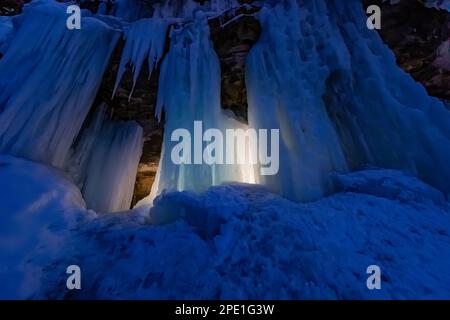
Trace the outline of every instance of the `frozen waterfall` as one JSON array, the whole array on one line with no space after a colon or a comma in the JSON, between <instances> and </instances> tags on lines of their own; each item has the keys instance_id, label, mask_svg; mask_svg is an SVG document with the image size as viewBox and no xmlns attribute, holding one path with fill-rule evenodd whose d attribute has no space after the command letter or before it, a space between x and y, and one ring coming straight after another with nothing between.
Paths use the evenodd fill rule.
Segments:
<instances>
[{"instance_id":1,"label":"frozen waterfall","mask_svg":"<svg viewBox=\"0 0 450 320\"><path fill-rule=\"evenodd\" d=\"M66 29L66 4L48 0L35 0L25 5L23 14L0 19L0 49L4 55L0 60L0 152L26 158L69 171L81 190L89 207L101 212L129 210L143 143L143 130L137 123L111 120L105 107L100 107L95 116L88 117L112 53L121 35L126 39L116 77L115 92L129 67L135 84L143 65L147 62L150 74L161 64L155 115L165 126L161 159L151 195L142 203L147 203L164 190L185 190L200 191L225 182L259 183L291 200L312 201L334 192L333 174L371 166L399 169L412 173L450 195L450 112L441 101L429 96L423 87L397 66L393 53L383 43L377 32L366 28L366 17L361 0L274 0L253 2L263 32L246 60L246 78L249 125L237 121L231 112L221 109L221 73L219 60L210 38L208 19L217 18L226 11L231 16L240 5L236 0L213 0L200 3L192 0L141 3L136 0L117 0L108 16L104 7L99 15L83 10L81 30L73 31ZM231 164L212 163L174 164L171 153L179 142L171 135L178 129L185 129L193 138L198 133L195 124L201 122L202 134L210 128L224 133L228 129L278 129L280 134L279 173L263 177L254 162ZM249 154L256 147L250 143L236 144L233 155ZM188 152L190 156L206 147L215 141L210 137ZM189 155L184 153L179 155L184 160ZM168 51L164 57L167 42Z\"/></svg>"},{"instance_id":2,"label":"frozen waterfall","mask_svg":"<svg viewBox=\"0 0 450 320\"><path fill-rule=\"evenodd\" d=\"M68 169L72 174L82 193L88 207L102 213L128 210L131 205L136 177L137 167L141 156L143 144L143 130L136 122L126 122L109 120L106 114L106 106L102 105L91 122L82 133L74 148L73 154L68 164Z\"/></svg>"},{"instance_id":3,"label":"frozen waterfall","mask_svg":"<svg viewBox=\"0 0 450 320\"><path fill-rule=\"evenodd\" d=\"M287 1L272 8L263 8L258 16L263 30L259 41L252 49L247 60L246 80L248 92L249 111L249 126L257 128L280 128L280 170L278 175L261 177L261 182L271 190L293 200L308 201L319 198L333 191L331 173L347 171L346 161L338 137L328 116L322 97L325 91L325 79L336 64L338 39L333 38L332 30L326 19L314 15L326 10L325 2L307 1L301 6L294 1Z\"/></svg>"},{"instance_id":4,"label":"frozen waterfall","mask_svg":"<svg viewBox=\"0 0 450 320\"><path fill-rule=\"evenodd\" d=\"M185 164L177 165L172 162L171 152L177 143L170 140L173 130L184 128L194 137L194 121L202 121L203 131L212 128L221 130L242 128L246 130L246 125L240 123L220 108L220 64L209 37L209 29L206 18L201 12L197 12L193 21L182 28L175 28L171 33L170 49L162 65L159 86L157 109L157 115L161 120L162 112L165 111L165 132L161 159L157 179L153 186L152 195L148 201L152 200L153 196L164 190L185 190L202 191L211 186L230 181L245 182L254 182L252 165L211 164ZM239 153L245 152L245 146L239 145L234 152Z\"/></svg>"},{"instance_id":5,"label":"frozen waterfall","mask_svg":"<svg viewBox=\"0 0 450 320\"><path fill-rule=\"evenodd\" d=\"M450 113L439 100L428 96L425 89L397 66L394 55L383 43L376 31L367 29L365 12L360 0L340 1L290 0L281 2L273 7L266 7L258 14L263 30L261 38L252 50L247 62L247 78L250 126L261 127L279 127L281 135L280 158L280 172L278 176L265 178L263 182L272 190L294 200L310 200L319 198L328 192L331 186L331 173L346 170L346 161L351 170L367 165L406 170L448 193L450 189L450 169L447 164L450 160Z\"/></svg>"},{"instance_id":6,"label":"frozen waterfall","mask_svg":"<svg viewBox=\"0 0 450 320\"><path fill-rule=\"evenodd\" d=\"M91 107L111 53L119 37L120 33L99 20L88 16L82 18L82 29L75 32L66 28L66 5L41 0L37 0L24 7L24 13L13 18L14 36L8 46L4 56L0 61L0 152L12 154L58 167L62 167L72 143L76 137Z\"/></svg>"}]
</instances>

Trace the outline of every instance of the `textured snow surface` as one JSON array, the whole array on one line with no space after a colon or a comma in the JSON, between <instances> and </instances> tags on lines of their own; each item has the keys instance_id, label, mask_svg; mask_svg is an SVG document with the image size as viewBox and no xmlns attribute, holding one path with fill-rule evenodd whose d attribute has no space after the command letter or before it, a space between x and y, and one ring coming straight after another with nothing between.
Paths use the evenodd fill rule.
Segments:
<instances>
[{"instance_id":1,"label":"textured snow surface","mask_svg":"<svg viewBox=\"0 0 450 320\"><path fill-rule=\"evenodd\" d=\"M157 199L149 219L157 224L143 224L148 220L137 213L96 216L85 211L78 192L58 173L32 163L10 157L0 157L0 179L2 211L0 217L2 277L2 297L61 298L300 298L310 299L321 298L355 299L386 298L450 298L450 206L438 191L418 180L396 171L375 169L340 176L342 192L313 203L297 204L270 193L261 187L246 185L233 185L214 187L203 193L179 192L164 194ZM82 291L66 291L66 267L72 264L80 265L82 272ZM366 287L366 267L373 264L380 265L382 272L382 291L369 291Z\"/></svg>"},{"instance_id":2,"label":"textured snow surface","mask_svg":"<svg viewBox=\"0 0 450 320\"><path fill-rule=\"evenodd\" d=\"M0 282L2 286L0 293L0 299L7 299L25 297L41 289L40 278L43 272L43 266L53 259L53 255L63 248L62 240L66 238L69 229L74 226L79 219L87 219L90 215L84 211L84 202L79 191L63 173L38 164L8 156L0 156L0 213ZM30 258L34 260L34 264L25 263ZM41 245L45 246L44 250Z\"/></svg>"}]
</instances>

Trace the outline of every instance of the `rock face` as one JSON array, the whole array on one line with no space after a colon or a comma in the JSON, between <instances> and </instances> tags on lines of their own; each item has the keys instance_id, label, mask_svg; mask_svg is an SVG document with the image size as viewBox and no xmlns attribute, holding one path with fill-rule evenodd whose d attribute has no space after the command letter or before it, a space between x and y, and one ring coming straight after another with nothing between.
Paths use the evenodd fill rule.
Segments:
<instances>
[{"instance_id":1,"label":"rock face","mask_svg":"<svg viewBox=\"0 0 450 320\"><path fill-rule=\"evenodd\" d=\"M248 9L242 9L239 14L244 15L240 19L227 21L226 18L210 20L211 38L221 63L221 103L223 108L233 111L237 118L243 122L247 122L247 94L245 82L245 61L252 46L258 41L261 31L261 27L257 19L252 16L246 16L258 10L255 6Z\"/></svg>"},{"instance_id":2,"label":"rock face","mask_svg":"<svg viewBox=\"0 0 450 320\"><path fill-rule=\"evenodd\" d=\"M0 16L10 16L15 15L21 13L22 9L22 6L26 3L30 1L31 0L0 0Z\"/></svg>"},{"instance_id":3,"label":"rock face","mask_svg":"<svg viewBox=\"0 0 450 320\"><path fill-rule=\"evenodd\" d=\"M384 41L395 53L399 66L412 75L416 81L421 82L426 88L430 95L446 100L450 100L450 12L426 7L418 1L410 1L402 0L398 4L392 5L380 1L366 0L365 5L378 4L382 10L382 26L380 34Z\"/></svg>"}]
</instances>

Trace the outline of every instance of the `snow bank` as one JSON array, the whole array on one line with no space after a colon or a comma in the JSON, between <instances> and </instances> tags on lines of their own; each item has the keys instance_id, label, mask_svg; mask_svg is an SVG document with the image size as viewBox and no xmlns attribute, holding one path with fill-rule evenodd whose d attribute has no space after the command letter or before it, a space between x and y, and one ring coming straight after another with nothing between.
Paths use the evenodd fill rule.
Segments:
<instances>
[{"instance_id":1,"label":"snow bank","mask_svg":"<svg viewBox=\"0 0 450 320\"><path fill-rule=\"evenodd\" d=\"M62 241L67 234L69 229L85 218L84 211L84 202L78 189L60 172L35 163L9 156L0 156L0 280L2 287L0 294L0 299L24 298L33 293L40 290L40 278L44 271L44 265L54 258L53 254L64 249ZM34 259L34 264L29 263L30 258Z\"/></svg>"},{"instance_id":2,"label":"snow bank","mask_svg":"<svg viewBox=\"0 0 450 320\"><path fill-rule=\"evenodd\" d=\"M438 205L446 202L445 195L438 190L428 185L416 178L395 170L384 170L370 169L372 170L359 171L343 175L337 175L336 178L338 187L341 191L361 193L373 195L378 197L407 202L414 201L425 202L429 201Z\"/></svg>"},{"instance_id":3,"label":"snow bank","mask_svg":"<svg viewBox=\"0 0 450 320\"><path fill-rule=\"evenodd\" d=\"M36 0L25 6L23 13L13 18L15 34L4 56L0 61L0 152L23 157L58 167L62 167L73 141L78 133L94 99L112 50L121 34L93 16L83 16L80 30L67 30L66 25L66 5L55 2Z\"/></svg>"},{"instance_id":4,"label":"snow bank","mask_svg":"<svg viewBox=\"0 0 450 320\"><path fill-rule=\"evenodd\" d=\"M363 193L345 192L308 204L297 204L270 193L261 187L248 185L230 185L211 188L205 193L182 192L166 193L157 198L151 217L164 225L142 225L132 216L105 216L81 227L79 232L66 243L65 251L55 256L57 263L48 263L48 271L42 279L43 288L32 297L69 298L160 299L385 299L450 298L450 250L450 211L448 203L437 204L426 200L423 189L433 190L417 180L393 171L370 171L347 177L361 184L362 177L385 176L395 185L416 194L406 201L395 198L398 190L393 190L390 184L379 184L378 196ZM84 270L83 290L69 293L58 289L65 285L60 275L65 265L75 260ZM382 273L382 290L369 291L366 286L366 267L374 264L379 265ZM431 192L430 196L433 200L437 195Z\"/></svg>"}]
</instances>

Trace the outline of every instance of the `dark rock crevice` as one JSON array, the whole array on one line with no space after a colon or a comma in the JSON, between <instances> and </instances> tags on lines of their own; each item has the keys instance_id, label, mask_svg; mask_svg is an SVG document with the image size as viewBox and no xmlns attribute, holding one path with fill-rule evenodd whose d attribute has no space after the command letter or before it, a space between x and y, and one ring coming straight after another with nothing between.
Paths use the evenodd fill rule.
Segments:
<instances>
[{"instance_id":1,"label":"dark rock crevice","mask_svg":"<svg viewBox=\"0 0 450 320\"><path fill-rule=\"evenodd\" d=\"M0 16L11 16L19 14L22 12L22 8L24 4L29 2L32 0L0 0Z\"/></svg>"},{"instance_id":2,"label":"dark rock crevice","mask_svg":"<svg viewBox=\"0 0 450 320\"><path fill-rule=\"evenodd\" d=\"M126 121L133 120L139 123L144 129L144 146L137 174L132 206L149 194L156 175L161 153L164 125L164 119L159 123L155 117L155 113L160 69L158 65L149 79L148 66L144 64L139 75L133 92L130 97L133 86L133 75L129 65L114 96L112 95L122 52L125 44L124 40L121 40L113 54L108 68L105 73L92 110L90 116L94 115L96 107L105 102L108 106L108 112L112 119ZM222 106L233 111L237 118L243 122L247 122L247 99L245 83L245 59L254 43L258 40L260 32L259 22L254 18L245 14L255 12L251 9L244 9L236 14L242 14L242 17L232 21L223 28L223 24L235 17L233 16L218 17L210 20L211 37L220 60L222 72ZM165 56L170 46L169 30L166 36Z\"/></svg>"},{"instance_id":3,"label":"dark rock crevice","mask_svg":"<svg viewBox=\"0 0 450 320\"><path fill-rule=\"evenodd\" d=\"M417 81L423 84L430 95L446 100L450 100L450 61L449 59L447 68L438 63L439 51L446 43L450 43L450 13L444 10L440 10L426 7L419 1L407 1L403 0L394 5L377 0L365 0L365 6L373 4L380 6L382 14L382 26L379 33L383 40L393 51L396 56L398 65L407 72ZM450 54L446 55L450 60Z\"/></svg>"},{"instance_id":4,"label":"dark rock crevice","mask_svg":"<svg viewBox=\"0 0 450 320\"><path fill-rule=\"evenodd\" d=\"M245 80L245 61L253 45L258 41L261 31L261 27L257 19L249 15L245 15L238 19L233 21L222 28L219 21L210 21L211 31L211 38L214 44L215 49L219 57L221 65L221 102L222 108L231 110L236 116L238 120L247 123L248 119L247 114L248 105L247 100L247 94Z\"/></svg>"},{"instance_id":5,"label":"dark rock crevice","mask_svg":"<svg viewBox=\"0 0 450 320\"><path fill-rule=\"evenodd\" d=\"M154 115L155 113L159 74L159 65L153 72L149 78L148 64L144 64L138 77L132 95L133 81L133 75L130 67L128 66L123 76L116 92L114 96L112 96L116 79L121 56L124 46L124 41L121 40L112 56L110 64L104 75L102 83L98 92L94 106L98 106L103 102L107 104L109 114L113 120L134 121L141 125L144 131L144 143L142 155L138 168L132 204L134 205L150 193L151 187L155 178L161 152L163 132L164 125L157 120Z\"/></svg>"}]
</instances>

